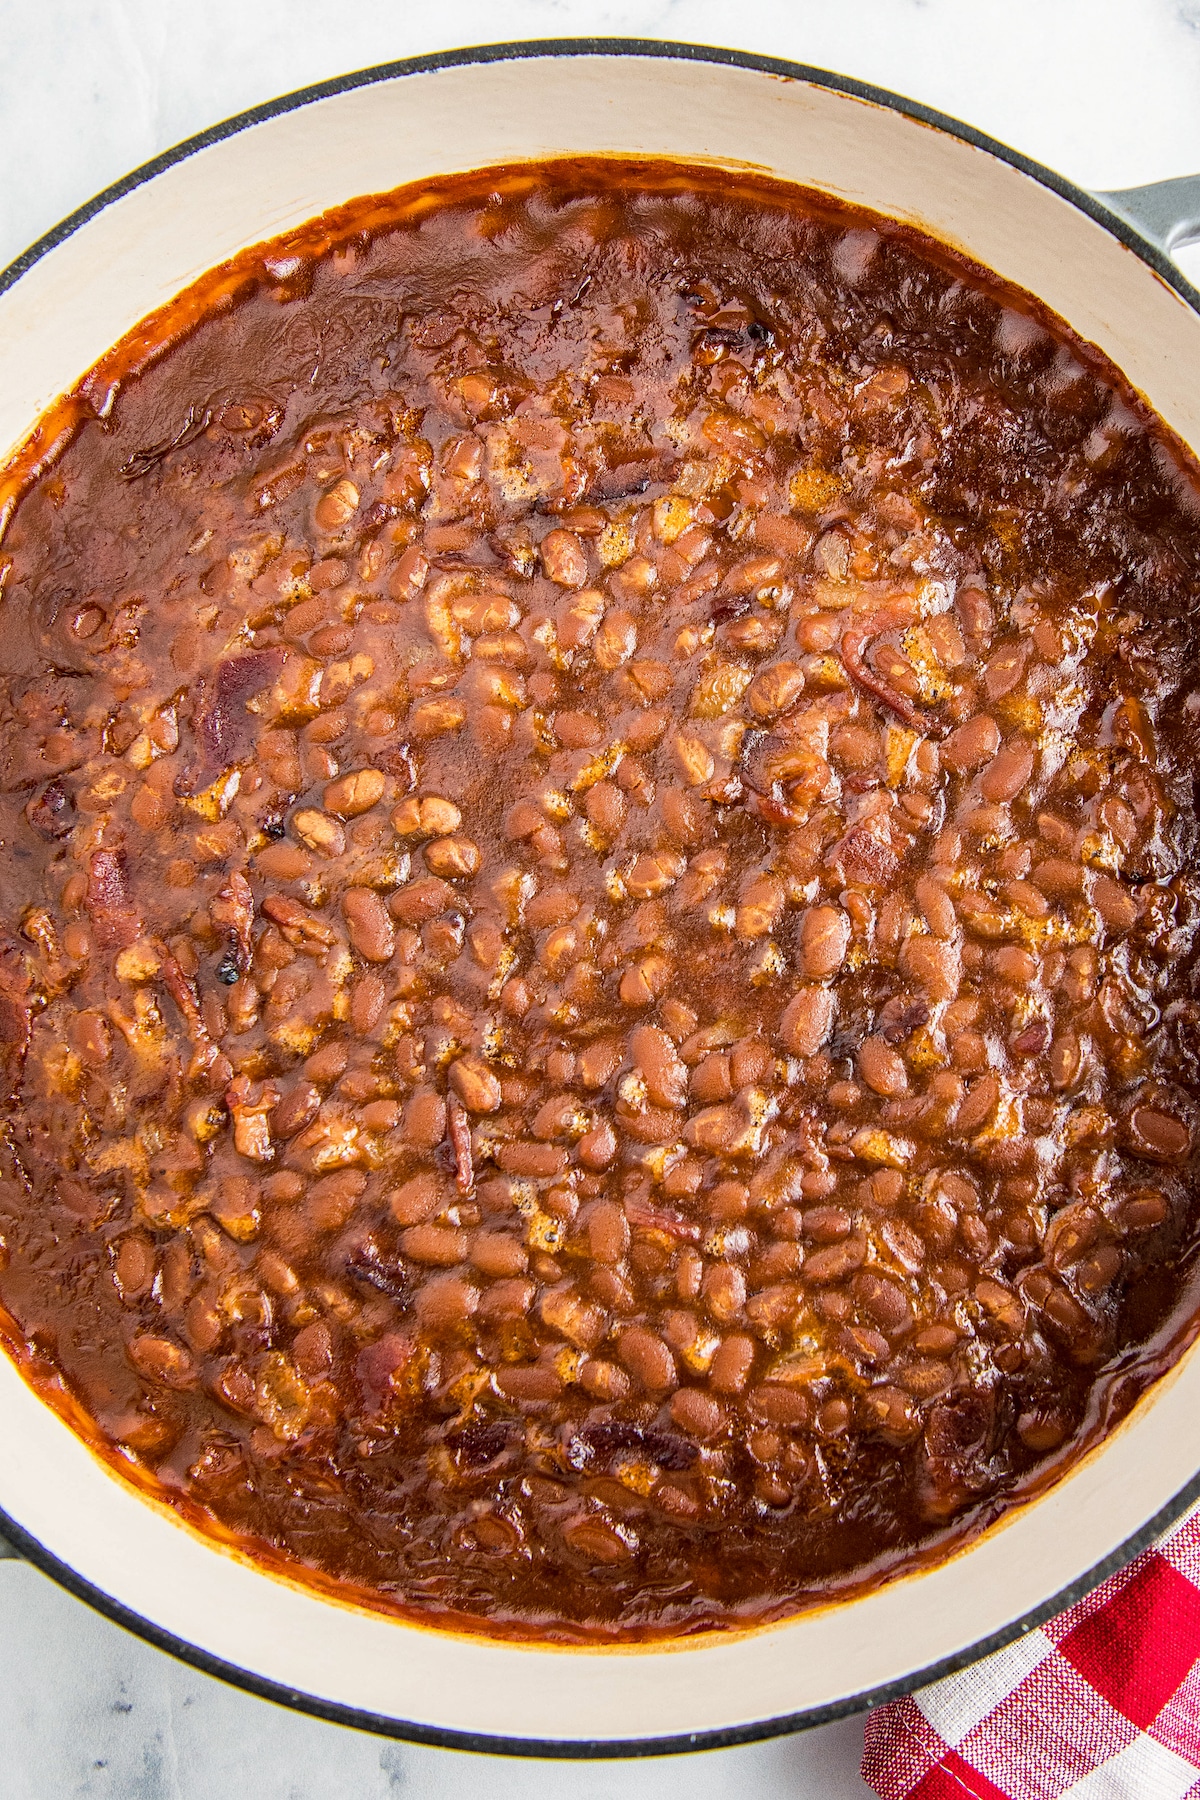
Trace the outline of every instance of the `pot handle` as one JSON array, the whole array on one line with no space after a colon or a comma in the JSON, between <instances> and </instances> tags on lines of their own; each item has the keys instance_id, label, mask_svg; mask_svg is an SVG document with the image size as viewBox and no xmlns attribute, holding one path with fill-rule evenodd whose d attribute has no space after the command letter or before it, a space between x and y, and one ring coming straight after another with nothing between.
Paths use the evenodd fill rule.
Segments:
<instances>
[{"instance_id":1,"label":"pot handle","mask_svg":"<svg viewBox=\"0 0 1200 1800\"><path fill-rule=\"evenodd\" d=\"M1115 191L1097 191L1095 197L1137 230L1155 246L1169 254L1187 245L1200 241L1200 175L1190 175Z\"/></svg>"}]
</instances>

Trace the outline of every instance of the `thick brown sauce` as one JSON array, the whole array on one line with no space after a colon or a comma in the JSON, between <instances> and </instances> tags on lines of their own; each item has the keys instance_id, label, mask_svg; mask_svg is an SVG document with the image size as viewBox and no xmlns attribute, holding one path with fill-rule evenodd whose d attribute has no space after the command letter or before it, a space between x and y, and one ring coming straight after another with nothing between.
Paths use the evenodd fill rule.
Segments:
<instances>
[{"instance_id":1,"label":"thick brown sauce","mask_svg":"<svg viewBox=\"0 0 1200 1800\"><path fill-rule=\"evenodd\" d=\"M1196 1231L1191 1166L1200 1018L1194 997L1197 491L1180 449L1100 360L1030 302L913 233L750 177L598 162L491 172L357 204L212 274L113 352L43 423L7 477L0 729L0 1062L9 1099L0 1151L1 1296L26 1376L121 1468L211 1533L345 1595L431 1622L564 1639L688 1632L782 1616L960 1543L1110 1427L1192 1333L1178 1309Z\"/></svg>"}]
</instances>

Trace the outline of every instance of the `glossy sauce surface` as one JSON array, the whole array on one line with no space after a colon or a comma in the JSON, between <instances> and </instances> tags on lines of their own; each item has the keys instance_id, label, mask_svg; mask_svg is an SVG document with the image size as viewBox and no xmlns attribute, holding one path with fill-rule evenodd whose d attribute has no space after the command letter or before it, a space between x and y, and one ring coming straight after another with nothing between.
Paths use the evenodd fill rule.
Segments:
<instances>
[{"instance_id":1,"label":"glossy sauce surface","mask_svg":"<svg viewBox=\"0 0 1200 1800\"><path fill-rule=\"evenodd\" d=\"M352 208L201 283L153 357L116 354L72 402L70 439L49 469L28 477L3 546L5 636L0 652L0 1064L8 1102L0 1152L1 1296L22 1367L118 1460L200 1523L303 1575L429 1621L561 1637L682 1632L779 1616L959 1542L1120 1416L1188 1333L1176 1308L1194 1248L1195 587L1200 568L1200 498L1169 434L1052 320L922 239L765 182L600 163L495 172Z\"/></svg>"}]
</instances>

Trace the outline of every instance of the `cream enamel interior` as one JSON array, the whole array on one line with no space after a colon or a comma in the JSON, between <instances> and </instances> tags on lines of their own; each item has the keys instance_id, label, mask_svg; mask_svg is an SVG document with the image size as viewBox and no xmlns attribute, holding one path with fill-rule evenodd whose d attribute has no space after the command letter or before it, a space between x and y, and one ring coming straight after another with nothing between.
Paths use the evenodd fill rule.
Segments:
<instances>
[{"instance_id":1,"label":"cream enamel interior","mask_svg":"<svg viewBox=\"0 0 1200 1800\"><path fill-rule=\"evenodd\" d=\"M981 149L868 100L737 66L630 55L578 55L467 64L391 79L310 103L197 152L101 211L0 296L0 446L19 444L41 411L139 319L216 263L354 196L484 164L572 153L646 154L750 164L923 226L1034 293L1102 348L1192 447L1200 447L1200 318L1134 255L1068 201ZM735 1639L613 1653L518 1648L413 1628L324 1601L218 1550L114 1477L0 1359L0 1507L99 1591L202 1651L302 1695L434 1729L553 1741L657 1739L739 1728L842 1701L934 1665L1003 1629L1086 1573L1153 1517L1200 1469L1200 1356L1191 1355L1149 1394L1128 1422L1056 1487L941 1567L900 1580L866 1597Z\"/></svg>"}]
</instances>

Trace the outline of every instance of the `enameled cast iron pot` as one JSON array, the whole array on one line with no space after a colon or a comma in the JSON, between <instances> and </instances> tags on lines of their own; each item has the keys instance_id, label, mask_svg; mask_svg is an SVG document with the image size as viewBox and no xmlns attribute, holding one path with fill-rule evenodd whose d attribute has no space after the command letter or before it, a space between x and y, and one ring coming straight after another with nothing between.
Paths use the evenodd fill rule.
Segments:
<instances>
[{"instance_id":1,"label":"enameled cast iron pot","mask_svg":"<svg viewBox=\"0 0 1200 1800\"><path fill-rule=\"evenodd\" d=\"M910 102L821 71L720 50L659 43L590 40L493 46L366 70L272 102L182 144L108 190L31 248L0 279L0 458L21 441L43 409L131 327L213 265L353 197L484 165L582 153L646 155L763 170L918 225L1035 295L1108 355L1191 447L1200 452L1200 298L1169 260L1168 250L1200 233L1200 176L1105 197L1090 195L973 131ZM421 1629L334 1603L214 1546L110 1473L0 1355L0 1524L24 1553L77 1594L160 1646L260 1694L353 1725L435 1743L536 1755L607 1756L713 1747L812 1725L952 1670L1034 1626L1130 1557L1200 1492L1200 1349L1192 1349L1108 1439L1052 1488L943 1564L768 1630L624 1650L529 1648Z\"/></svg>"}]
</instances>

